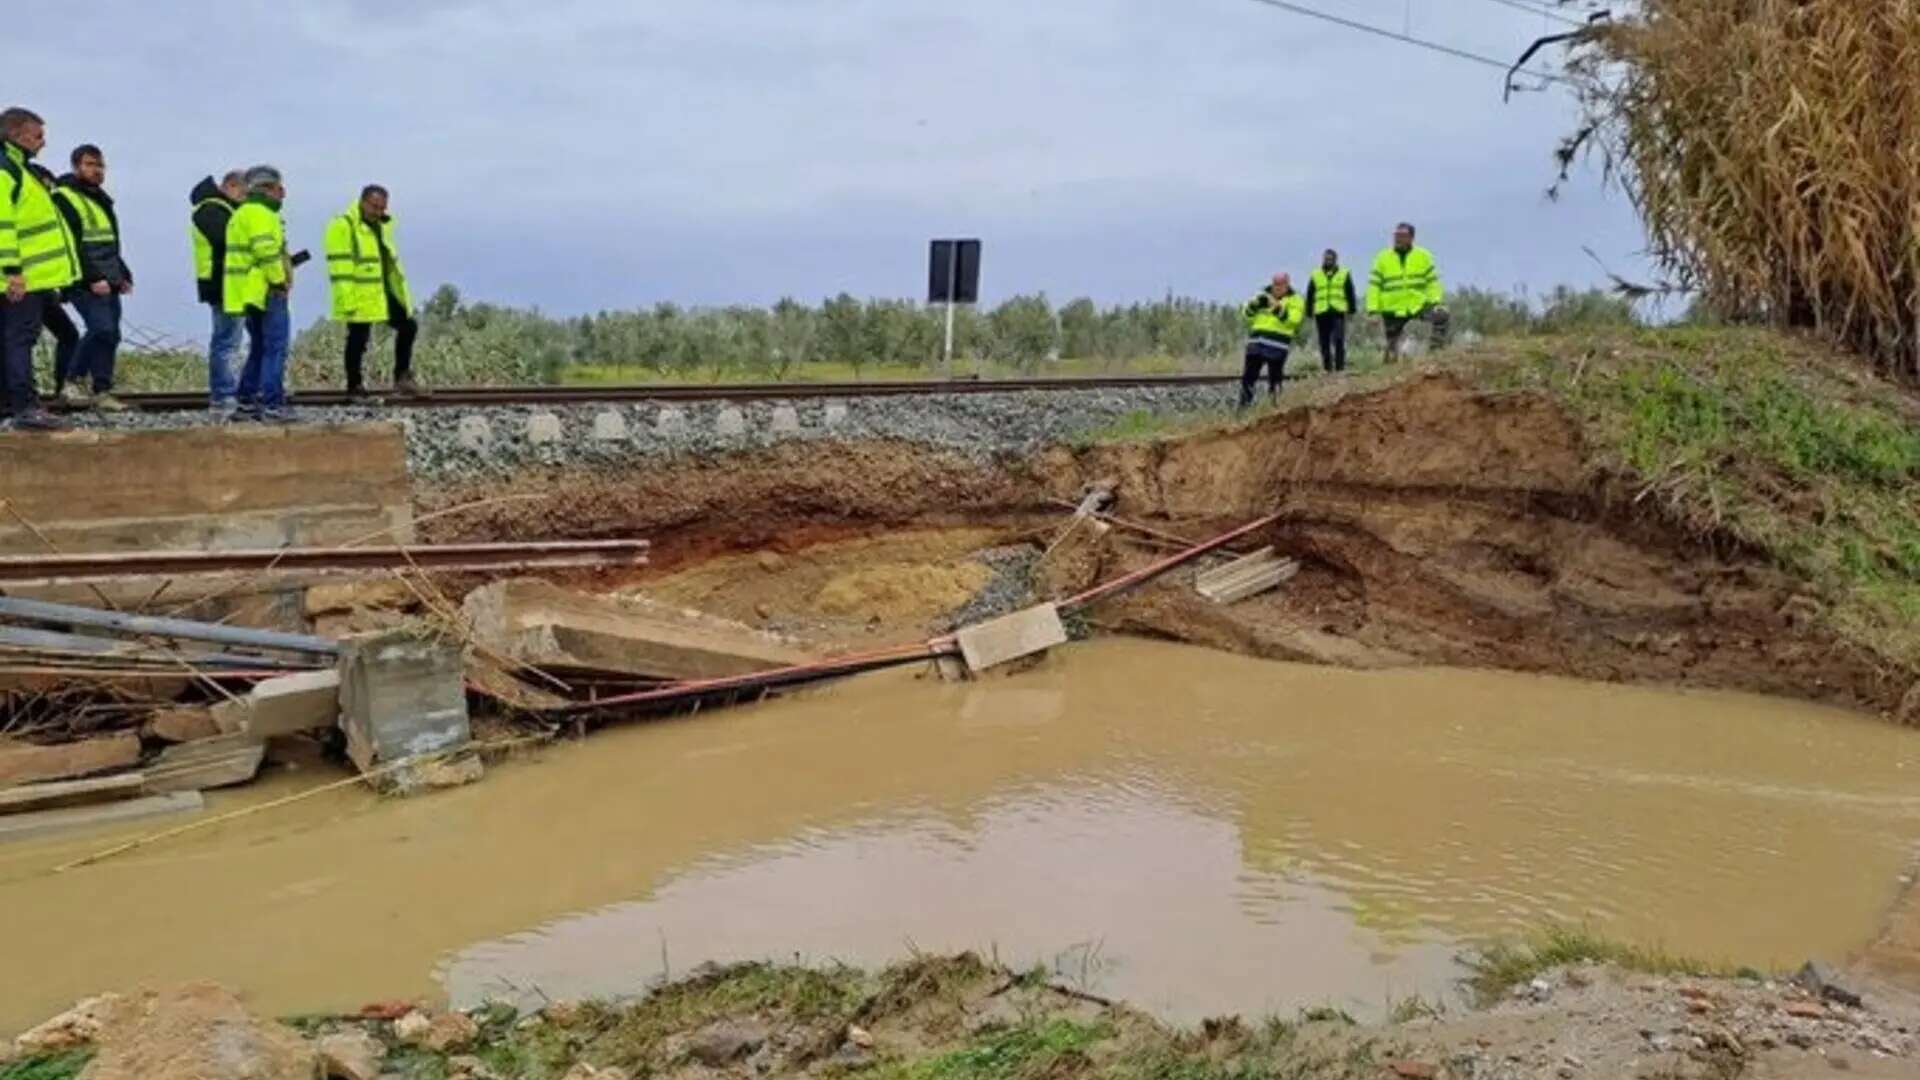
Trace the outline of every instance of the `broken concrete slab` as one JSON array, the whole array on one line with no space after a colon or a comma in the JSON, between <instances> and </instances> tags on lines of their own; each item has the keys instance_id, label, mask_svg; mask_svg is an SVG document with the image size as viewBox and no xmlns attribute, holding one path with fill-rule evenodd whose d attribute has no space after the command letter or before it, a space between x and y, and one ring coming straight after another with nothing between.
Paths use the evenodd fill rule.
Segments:
<instances>
[{"instance_id":1,"label":"broken concrete slab","mask_svg":"<svg viewBox=\"0 0 1920 1080\"><path fill-rule=\"evenodd\" d=\"M1066 643L1068 638L1055 605L1050 603L1036 606L960 630L955 636L969 668L976 673Z\"/></svg>"},{"instance_id":2,"label":"broken concrete slab","mask_svg":"<svg viewBox=\"0 0 1920 1080\"><path fill-rule=\"evenodd\" d=\"M37 783L0 789L0 814L21 813L108 802L137 797L143 794L144 777L138 771L84 780Z\"/></svg>"},{"instance_id":3,"label":"broken concrete slab","mask_svg":"<svg viewBox=\"0 0 1920 1080\"><path fill-rule=\"evenodd\" d=\"M339 712L340 674L337 670L322 670L277 677L257 683L247 695L236 700L224 701L212 707L212 716L223 733L244 733L257 741L302 731L335 726Z\"/></svg>"},{"instance_id":4,"label":"broken concrete slab","mask_svg":"<svg viewBox=\"0 0 1920 1080\"><path fill-rule=\"evenodd\" d=\"M140 760L141 748L138 734L129 732L114 735L90 738L77 742L45 746L23 743L0 742L0 785L73 778L132 766Z\"/></svg>"},{"instance_id":5,"label":"broken concrete slab","mask_svg":"<svg viewBox=\"0 0 1920 1080\"><path fill-rule=\"evenodd\" d=\"M203 797L198 791L184 791L99 805L48 810L0 817L0 841L26 839L58 832L115 824L160 815L200 810L205 806Z\"/></svg>"},{"instance_id":6,"label":"broken concrete slab","mask_svg":"<svg viewBox=\"0 0 1920 1080\"><path fill-rule=\"evenodd\" d=\"M170 743L183 743L219 735L221 731L210 708L178 708L164 710L155 714L145 726L146 734L151 738Z\"/></svg>"},{"instance_id":7,"label":"broken concrete slab","mask_svg":"<svg viewBox=\"0 0 1920 1080\"><path fill-rule=\"evenodd\" d=\"M1226 565L1200 574L1196 580L1196 591L1205 598L1219 604L1232 604L1277 587L1297 574L1300 567L1295 560L1281 558L1272 547L1265 547Z\"/></svg>"},{"instance_id":8,"label":"broken concrete slab","mask_svg":"<svg viewBox=\"0 0 1920 1080\"><path fill-rule=\"evenodd\" d=\"M460 648L449 643L402 630L350 638L343 642L339 671L339 720L347 735L349 756L363 773L390 762L451 749L468 743L471 737Z\"/></svg>"},{"instance_id":9,"label":"broken concrete slab","mask_svg":"<svg viewBox=\"0 0 1920 1080\"><path fill-rule=\"evenodd\" d=\"M265 744L246 733L236 733L170 747L144 770L146 792L155 794L216 789L250 782L258 773L265 756Z\"/></svg>"},{"instance_id":10,"label":"broken concrete slab","mask_svg":"<svg viewBox=\"0 0 1920 1080\"><path fill-rule=\"evenodd\" d=\"M747 674L803 663L813 657L779 639L741 625L633 597L590 595L571 591L539 579L517 579L490 584L469 594L462 608L478 640L494 653L534 666L588 668L668 679L712 678Z\"/></svg>"}]
</instances>

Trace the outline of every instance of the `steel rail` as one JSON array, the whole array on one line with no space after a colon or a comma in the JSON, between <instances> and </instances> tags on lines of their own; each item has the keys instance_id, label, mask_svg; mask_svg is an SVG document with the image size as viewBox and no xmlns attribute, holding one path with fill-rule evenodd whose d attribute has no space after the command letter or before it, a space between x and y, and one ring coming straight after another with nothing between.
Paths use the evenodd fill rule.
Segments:
<instances>
[{"instance_id":1,"label":"steel rail","mask_svg":"<svg viewBox=\"0 0 1920 1080\"><path fill-rule=\"evenodd\" d=\"M1109 389L1205 387L1235 383L1237 375L1185 375L1096 376L1016 379L888 380L845 382L694 384L633 384L577 386L475 386L435 388L430 395L382 397L383 407L412 408L696 401L758 401L797 398L964 395L968 394L1087 391ZM135 392L118 395L122 400L144 411L178 411L205 408L205 394L180 392ZM292 403L298 407L350 405L344 390L301 391Z\"/></svg>"},{"instance_id":2,"label":"steel rail","mask_svg":"<svg viewBox=\"0 0 1920 1080\"><path fill-rule=\"evenodd\" d=\"M0 585L83 582L145 577L241 573L325 573L409 569L440 571L484 571L645 565L650 544L644 540L595 540L324 548L92 553L0 557Z\"/></svg>"}]
</instances>

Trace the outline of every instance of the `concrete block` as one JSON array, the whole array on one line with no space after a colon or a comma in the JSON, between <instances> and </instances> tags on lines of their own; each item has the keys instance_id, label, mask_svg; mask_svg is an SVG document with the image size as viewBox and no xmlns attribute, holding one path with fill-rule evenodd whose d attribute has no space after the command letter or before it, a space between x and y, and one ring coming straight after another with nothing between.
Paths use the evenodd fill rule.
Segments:
<instances>
[{"instance_id":1,"label":"concrete block","mask_svg":"<svg viewBox=\"0 0 1920 1080\"><path fill-rule=\"evenodd\" d=\"M1280 558L1272 547L1266 547L1223 566L1200 574L1196 579L1196 591L1205 598L1220 604L1231 604L1269 590L1290 579L1298 573L1299 567L1297 561Z\"/></svg>"},{"instance_id":2,"label":"concrete block","mask_svg":"<svg viewBox=\"0 0 1920 1080\"><path fill-rule=\"evenodd\" d=\"M823 412L823 426L830 430L838 429L846 423L848 416L848 408L844 403L833 402L826 405Z\"/></svg>"},{"instance_id":3,"label":"concrete block","mask_svg":"<svg viewBox=\"0 0 1920 1080\"><path fill-rule=\"evenodd\" d=\"M714 429L716 434L725 438L736 438L744 435L746 430L746 419L744 413L736 407L729 405L720 408L715 416Z\"/></svg>"},{"instance_id":4,"label":"concrete block","mask_svg":"<svg viewBox=\"0 0 1920 1080\"><path fill-rule=\"evenodd\" d=\"M146 732L149 737L170 743L183 743L211 737L220 734L220 730L209 708L170 708L155 714L146 726Z\"/></svg>"},{"instance_id":5,"label":"concrete block","mask_svg":"<svg viewBox=\"0 0 1920 1080\"><path fill-rule=\"evenodd\" d=\"M797 410L792 405L775 405L771 412L770 431L777 436L797 436L801 430L800 418Z\"/></svg>"},{"instance_id":6,"label":"concrete block","mask_svg":"<svg viewBox=\"0 0 1920 1080\"><path fill-rule=\"evenodd\" d=\"M467 595L462 611L476 638L494 652L534 665L600 669L661 678L704 678L745 674L805 662L808 654L750 628L634 598L579 593L539 579L517 579L489 584Z\"/></svg>"},{"instance_id":7,"label":"concrete block","mask_svg":"<svg viewBox=\"0 0 1920 1080\"><path fill-rule=\"evenodd\" d=\"M139 735L129 732L117 735L90 738L78 742L47 746L0 742L0 785L75 777L132 766L139 761L141 752Z\"/></svg>"},{"instance_id":8,"label":"concrete block","mask_svg":"<svg viewBox=\"0 0 1920 1080\"><path fill-rule=\"evenodd\" d=\"M1068 638L1055 605L1048 603L959 630L956 636L969 669L978 672L1066 643Z\"/></svg>"},{"instance_id":9,"label":"concrete block","mask_svg":"<svg viewBox=\"0 0 1920 1080\"><path fill-rule=\"evenodd\" d=\"M559 415L549 411L538 411L527 416L525 423L525 435L528 442L534 445L544 445L558 442L563 436L563 424Z\"/></svg>"},{"instance_id":10,"label":"concrete block","mask_svg":"<svg viewBox=\"0 0 1920 1080\"><path fill-rule=\"evenodd\" d=\"M198 791L185 791L99 805L50 810L0 817L0 840L19 840L70 830L97 827L160 815L201 810L205 806L204 798Z\"/></svg>"},{"instance_id":11,"label":"concrete block","mask_svg":"<svg viewBox=\"0 0 1920 1080\"><path fill-rule=\"evenodd\" d=\"M283 676L263 681L237 701L223 701L212 707L213 718L223 733L243 732L257 740L336 725L341 674L333 669Z\"/></svg>"},{"instance_id":12,"label":"concrete block","mask_svg":"<svg viewBox=\"0 0 1920 1080\"><path fill-rule=\"evenodd\" d=\"M606 442L618 442L628 439L629 432L627 420L619 410L606 409L597 413L593 418L592 437L595 441Z\"/></svg>"},{"instance_id":13,"label":"concrete block","mask_svg":"<svg viewBox=\"0 0 1920 1080\"><path fill-rule=\"evenodd\" d=\"M492 426L487 418L475 415L469 415L461 418L458 424L456 436L458 444L469 451L483 451L493 442Z\"/></svg>"},{"instance_id":14,"label":"concrete block","mask_svg":"<svg viewBox=\"0 0 1920 1080\"><path fill-rule=\"evenodd\" d=\"M141 773L131 772L85 780L29 784L0 789L0 814L11 814L117 801L142 795L144 778Z\"/></svg>"},{"instance_id":15,"label":"concrete block","mask_svg":"<svg viewBox=\"0 0 1920 1080\"><path fill-rule=\"evenodd\" d=\"M462 746L471 740L460 648L401 629L345 639L338 667L341 723L346 732L349 756L363 772L385 763Z\"/></svg>"},{"instance_id":16,"label":"concrete block","mask_svg":"<svg viewBox=\"0 0 1920 1080\"><path fill-rule=\"evenodd\" d=\"M667 407L660 410L656 418L655 425L656 432L662 436L675 436L683 434L688 430L689 424L685 411L679 408Z\"/></svg>"},{"instance_id":17,"label":"concrete block","mask_svg":"<svg viewBox=\"0 0 1920 1080\"><path fill-rule=\"evenodd\" d=\"M257 775L265 757L265 744L243 732L170 747L143 771L146 794L156 795L221 788L250 782Z\"/></svg>"}]
</instances>

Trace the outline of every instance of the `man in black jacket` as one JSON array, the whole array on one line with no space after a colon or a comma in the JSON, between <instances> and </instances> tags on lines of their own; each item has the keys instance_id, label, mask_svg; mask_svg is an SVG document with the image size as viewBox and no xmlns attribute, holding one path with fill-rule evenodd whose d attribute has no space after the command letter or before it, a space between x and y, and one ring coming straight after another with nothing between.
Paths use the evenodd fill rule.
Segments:
<instances>
[{"instance_id":1,"label":"man in black jacket","mask_svg":"<svg viewBox=\"0 0 1920 1080\"><path fill-rule=\"evenodd\" d=\"M116 358L121 339L121 298L133 291L133 276L122 256L119 227L112 197L102 187L106 171L104 155L96 145L84 144L74 149L69 158L74 171L60 179L54 202L66 219L79 255L81 281L67 290L66 299L80 316L85 328L68 371L55 371L56 390L69 405L83 405L90 399L80 383L90 377L93 407L103 412L122 412L130 408L112 394Z\"/></svg>"},{"instance_id":2,"label":"man in black jacket","mask_svg":"<svg viewBox=\"0 0 1920 1080\"><path fill-rule=\"evenodd\" d=\"M232 169L216 184L211 175L203 179L192 190L191 238L194 250L198 300L211 308L212 330L208 349L210 410L219 418L230 417L236 410L237 377L234 361L239 354L244 324L243 317L225 313L223 291L227 224L235 208L246 195L243 172Z\"/></svg>"}]
</instances>

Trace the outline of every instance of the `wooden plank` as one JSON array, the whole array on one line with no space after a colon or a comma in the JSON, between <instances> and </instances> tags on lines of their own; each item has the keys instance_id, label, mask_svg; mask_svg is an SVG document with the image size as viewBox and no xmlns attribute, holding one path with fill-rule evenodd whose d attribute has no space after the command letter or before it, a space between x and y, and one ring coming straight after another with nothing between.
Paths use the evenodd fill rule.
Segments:
<instances>
[{"instance_id":1,"label":"wooden plank","mask_svg":"<svg viewBox=\"0 0 1920 1080\"><path fill-rule=\"evenodd\" d=\"M188 791L152 796L96 806L74 807L0 817L0 840L21 840L57 832L109 825L164 814L194 811L204 808L204 798L197 792Z\"/></svg>"},{"instance_id":2,"label":"wooden plank","mask_svg":"<svg viewBox=\"0 0 1920 1080\"><path fill-rule=\"evenodd\" d=\"M136 797L143 793L144 776L137 771L84 780L30 784L0 789L0 814L11 814L106 802Z\"/></svg>"},{"instance_id":3,"label":"wooden plank","mask_svg":"<svg viewBox=\"0 0 1920 1080\"><path fill-rule=\"evenodd\" d=\"M961 630L955 636L969 669L978 672L1066 643L1068 639L1056 606L1049 603L1030 608Z\"/></svg>"}]
</instances>

